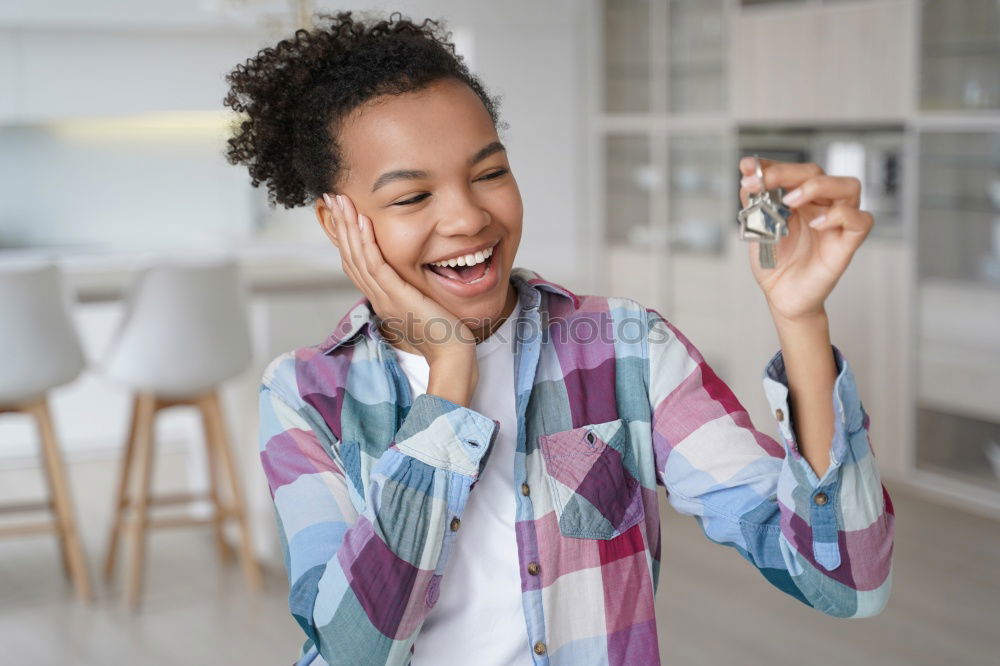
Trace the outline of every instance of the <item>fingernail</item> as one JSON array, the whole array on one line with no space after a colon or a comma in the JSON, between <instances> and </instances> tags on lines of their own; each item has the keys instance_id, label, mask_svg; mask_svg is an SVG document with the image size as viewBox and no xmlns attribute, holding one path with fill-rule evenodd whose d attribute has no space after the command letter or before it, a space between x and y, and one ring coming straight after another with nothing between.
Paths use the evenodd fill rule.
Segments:
<instances>
[{"instance_id":1,"label":"fingernail","mask_svg":"<svg viewBox=\"0 0 1000 666\"><path fill-rule=\"evenodd\" d=\"M358 219L359 228L363 231L365 227L365 216L359 214Z\"/></svg>"},{"instance_id":2,"label":"fingernail","mask_svg":"<svg viewBox=\"0 0 1000 666\"><path fill-rule=\"evenodd\" d=\"M826 219L826 214L821 215L809 222L809 226L815 228L821 225Z\"/></svg>"},{"instance_id":3,"label":"fingernail","mask_svg":"<svg viewBox=\"0 0 1000 666\"><path fill-rule=\"evenodd\" d=\"M798 202L802 197L802 192L801 187L792 191L785 195L782 199L783 203L791 205Z\"/></svg>"},{"instance_id":4,"label":"fingernail","mask_svg":"<svg viewBox=\"0 0 1000 666\"><path fill-rule=\"evenodd\" d=\"M324 201L328 208L332 209L333 205L330 197L328 193L323 193L323 197Z\"/></svg>"},{"instance_id":5,"label":"fingernail","mask_svg":"<svg viewBox=\"0 0 1000 666\"><path fill-rule=\"evenodd\" d=\"M337 202L342 212L346 212L342 196L338 194L336 198L337 198Z\"/></svg>"},{"instance_id":6,"label":"fingernail","mask_svg":"<svg viewBox=\"0 0 1000 666\"><path fill-rule=\"evenodd\" d=\"M760 183L756 175L750 175L742 178L740 184L744 187L749 187L755 185L759 185Z\"/></svg>"}]
</instances>

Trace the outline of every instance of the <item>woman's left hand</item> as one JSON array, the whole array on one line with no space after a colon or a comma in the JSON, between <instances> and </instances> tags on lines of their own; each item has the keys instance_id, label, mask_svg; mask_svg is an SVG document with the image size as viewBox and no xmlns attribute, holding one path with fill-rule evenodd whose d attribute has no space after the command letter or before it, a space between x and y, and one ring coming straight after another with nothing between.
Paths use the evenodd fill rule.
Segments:
<instances>
[{"instance_id":1,"label":"woman's left hand","mask_svg":"<svg viewBox=\"0 0 1000 666\"><path fill-rule=\"evenodd\" d=\"M802 320L824 313L825 300L847 267L853 255L873 226L874 220L870 213L859 209L861 185L857 178L826 175L817 164L781 162L760 159L765 187L770 190L781 186L786 193L784 201L793 211L788 221L788 235L780 239L776 249L776 264L774 269L761 269L759 262L757 242L749 243L751 268L755 278L764 292L773 316L790 321ZM741 183L740 196L743 206L747 206L749 193L761 189L756 185L754 157L743 157L738 165L744 177Z\"/></svg>"}]
</instances>

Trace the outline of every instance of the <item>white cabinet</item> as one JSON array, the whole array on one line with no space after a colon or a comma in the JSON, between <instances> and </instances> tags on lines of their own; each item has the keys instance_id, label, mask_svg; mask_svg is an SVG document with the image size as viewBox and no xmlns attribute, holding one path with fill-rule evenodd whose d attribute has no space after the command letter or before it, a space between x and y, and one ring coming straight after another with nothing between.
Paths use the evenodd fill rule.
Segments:
<instances>
[{"instance_id":1,"label":"white cabinet","mask_svg":"<svg viewBox=\"0 0 1000 666\"><path fill-rule=\"evenodd\" d=\"M912 77L913 3L907 0L796 6L770 5L738 11L733 18L732 87L733 112L738 121L753 122L847 120L899 120L906 116L911 105Z\"/></svg>"},{"instance_id":2,"label":"white cabinet","mask_svg":"<svg viewBox=\"0 0 1000 666\"><path fill-rule=\"evenodd\" d=\"M615 28L603 41L609 52L595 143L605 149L600 197L606 213L598 239L606 243L607 290L651 304L686 333L735 392L758 426L769 430L772 421L759 384L764 360L777 349L776 335L762 296L749 270L746 246L735 239L737 157L755 153L786 161L815 161L837 175L857 175L864 184L863 208L875 214L876 225L827 302L832 339L852 365L865 409L871 416L870 436L883 477L938 499L994 516L1000 509L1000 482L989 464L992 449L1000 463L1000 156L1000 70L995 63L1000 47L1000 8L994 0L902 0L770 2L628 2L628 10L616 14L617 0L604 0L605 17ZM706 33L696 49L678 48L691 25ZM863 155L865 175L843 172L850 156ZM710 67L713 46L727 66L721 75ZM701 232L722 229L722 243L716 246ZM720 79L728 86L728 95L711 96ZM716 100L714 104L684 104L691 99ZM721 21L722 38L710 38ZM703 64L703 75L686 75Z\"/></svg>"},{"instance_id":3,"label":"white cabinet","mask_svg":"<svg viewBox=\"0 0 1000 666\"><path fill-rule=\"evenodd\" d=\"M774 121L798 118L813 119L824 112L815 75L821 68L821 54L818 49L821 37L821 30L816 10L806 7L785 8L779 13L768 7L766 11L762 9L737 13L734 19L732 57L731 95L733 115L740 121Z\"/></svg>"},{"instance_id":4,"label":"white cabinet","mask_svg":"<svg viewBox=\"0 0 1000 666\"><path fill-rule=\"evenodd\" d=\"M227 89L223 75L258 50L261 37L251 32L176 31L138 30L129 31L107 30L4 29L0 34L0 123L37 123L84 116L102 116L178 110L223 110L222 101Z\"/></svg>"},{"instance_id":5,"label":"white cabinet","mask_svg":"<svg viewBox=\"0 0 1000 666\"><path fill-rule=\"evenodd\" d=\"M924 486L969 498L995 511L1000 505L1000 465L994 470L990 455L1000 454L1000 177L1000 117L971 130L957 126L925 130L920 136L919 199L916 240L918 249L916 308L917 379L915 393L917 426L912 463L917 478Z\"/></svg>"}]
</instances>

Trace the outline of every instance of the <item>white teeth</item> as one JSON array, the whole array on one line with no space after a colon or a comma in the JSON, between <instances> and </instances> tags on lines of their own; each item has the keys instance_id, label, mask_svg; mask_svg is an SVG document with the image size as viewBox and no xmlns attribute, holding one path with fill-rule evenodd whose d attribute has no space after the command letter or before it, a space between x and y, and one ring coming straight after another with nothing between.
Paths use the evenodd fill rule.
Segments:
<instances>
[{"instance_id":1,"label":"white teeth","mask_svg":"<svg viewBox=\"0 0 1000 666\"><path fill-rule=\"evenodd\" d=\"M456 267L454 266L471 266L483 262L493 254L493 249L492 247L482 251L478 251L474 254L465 255L438 262L433 262L431 265Z\"/></svg>"}]
</instances>

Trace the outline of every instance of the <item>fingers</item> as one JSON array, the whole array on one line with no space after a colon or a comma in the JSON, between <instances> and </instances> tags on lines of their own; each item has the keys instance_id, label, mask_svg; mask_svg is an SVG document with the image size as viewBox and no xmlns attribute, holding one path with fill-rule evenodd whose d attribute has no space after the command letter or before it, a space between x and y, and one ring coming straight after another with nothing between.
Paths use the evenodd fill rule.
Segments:
<instances>
[{"instance_id":1,"label":"fingers","mask_svg":"<svg viewBox=\"0 0 1000 666\"><path fill-rule=\"evenodd\" d=\"M367 272L371 275L376 287L386 294L395 293L402 286L408 284L402 280L391 266L385 259L378 247L374 232L373 226L370 219L363 215L359 217L363 222L358 238L359 244L358 251L365 264Z\"/></svg>"},{"instance_id":2,"label":"fingers","mask_svg":"<svg viewBox=\"0 0 1000 666\"><path fill-rule=\"evenodd\" d=\"M860 202L861 184L858 178L824 175L813 176L787 193L782 200L787 205L794 208L806 203L817 203L822 205L835 204L846 204L857 208Z\"/></svg>"},{"instance_id":3,"label":"fingers","mask_svg":"<svg viewBox=\"0 0 1000 666\"><path fill-rule=\"evenodd\" d=\"M836 203L844 203L858 207L860 202L861 184L857 178L849 176L836 176L825 174L821 167L813 163L791 163L760 159L764 178L764 188L771 190L781 186L787 192L781 201L793 208L808 203L815 203L821 205L830 205ZM748 193L760 191L761 187L757 180L754 165L754 157L743 157L739 163L740 171L745 175L741 181L740 197L744 207L748 202Z\"/></svg>"},{"instance_id":4,"label":"fingers","mask_svg":"<svg viewBox=\"0 0 1000 666\"><path fill-rule=\"evenodd\" d=\"M874 218L870 212L843 204L835 204L823 215L809 222L810 226L818 230L823 231L834 229L842 229L845 233L858 237L858 242L864 238L874 226Z\"/></svg>"},{"instance_id":5,"label":"fingers","mask_svg":"<svg viewBox=\"0 0 1000 666\"><path fill-rule=\"evenodd\" d=\"M328 194L324 194L324 200L327 204L334 222L334 232L337 239L337 245L341 256L343 270L365 296L372 298L372 290L368 280L366 280L355 259L355 252L352 247L350 239L350 226L358 224L353 220L347 220L348 213L344 209L342 203L343 199L339 194L335 202Z\"/></svg>"},{"instance_id":6,"label":"fingers","mask_svg":"<svg viewBox=\"0 0 1000 666\"><path fill-rule=\"evenodd\" d=\"M386 297L386 292L372 267L381 264L388 266L377 247L374 236L371 220L358 212L352 200L346 195L338 195L337 200L342 210L343 223L342 228L348 244L350 259L359 277L378 301ZM363 238L366 233L370 239L370 249L366 251L363 245Z\"/></svg>"},{"instance_id":7,"label":"fingers","mask_svg":"<svg viewBox=\"0 0 1000 666\"><path fill-rule=\"evenodd\" d=\"M751 175L755 173L755 160L754 156L745 156L739 160L739 167L742 173L746 175ZM770 165L775 164L775 161L765 158L759 158L762 169L767 169Z\"/></svg>"},{"instance_id":8,"label":"fingers","mask_svg":"<svg viewBox=\"0 0 1000 666\"><path fill-rule=\"evenodd\" d=\"M799 163L777 162L761 159L765 187L770 190L780 186L788 190L798 186L804 181L816 176L823 174L823 170L817 165L813 163ZM741 182L742 186L749 187L752 192L760 190L753 165L748 171L743 168L746 158L740 161L741 172L745 174Z\"/></svg>"},{"instance_id":9,"label":"fingers","mask_svg":"<svg viewBox=\"0 0 1000 666\"><path fill-rule=\"evenodd\" d=\"M764 179L764 187L769 190L782 187L787 191L795 188L808 179L823 174L822 168L813 163L789 163L760 158L760 162ZM761 191L761 185L758 181L755 166L755 160L753 156L742 158L739 162L739 168L743 175L739 194L743 208L749 204L749 194Z\"/></svg>"}]
</instances>

